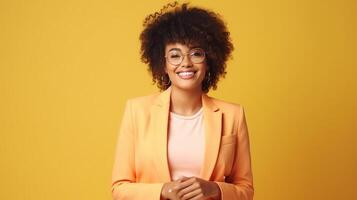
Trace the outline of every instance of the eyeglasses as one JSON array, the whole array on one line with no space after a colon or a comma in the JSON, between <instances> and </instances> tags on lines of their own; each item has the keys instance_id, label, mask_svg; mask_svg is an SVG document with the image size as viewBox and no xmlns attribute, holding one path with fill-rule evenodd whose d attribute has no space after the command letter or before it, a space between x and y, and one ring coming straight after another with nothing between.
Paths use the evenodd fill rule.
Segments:
<instances>
[{"instance_id":1,"label":"eyeglasses","mask_svg":"<svg viewBox=\"0 0 357 200\"><path fill-rule=\"evenodd\" d=\"M170 64L175 65L180 65L184 59L185 56L188 55L191 62L195 64L197 64L202 63L205 59L205 52L203 49L199 48L193 48L195 49L191 49L187 54L183 54L180 50L176 49L171 50L167 53L165 57Z\"/></svg>"}]
</instances>

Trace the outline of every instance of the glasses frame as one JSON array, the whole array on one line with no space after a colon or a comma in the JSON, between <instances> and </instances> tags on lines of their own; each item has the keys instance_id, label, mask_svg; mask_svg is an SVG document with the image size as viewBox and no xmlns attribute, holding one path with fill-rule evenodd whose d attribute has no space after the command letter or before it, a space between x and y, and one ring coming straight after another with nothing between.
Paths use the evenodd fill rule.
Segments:
<instances>
[{"instance_id":1,"label":"glasses frame","mask_svg":"<svg viewBox=\"0 0 357 200\"><path fill-rule=\"evenodd\" d=\"M198 64L203 63L206 59L206 55L207 55L205 51L203 50L205 49L199 48L193 48L188 51L188 52L184 54L181 50L175 50L181 53L180 54L182 55L181 61L177 64L174 64L170 62L168 56L166 52L165 57L165 59L171 64L176 66L180 65L183 61L185 57L185 56L189 55L189 57L190 61L194 64ZM196 49L202 50L203 54L204 57L202 61L198 62L193 62L191 58L191 55L193 50L198 50ZM173 51L171 50L167 52Z\"/></svg>"}]
</instances>

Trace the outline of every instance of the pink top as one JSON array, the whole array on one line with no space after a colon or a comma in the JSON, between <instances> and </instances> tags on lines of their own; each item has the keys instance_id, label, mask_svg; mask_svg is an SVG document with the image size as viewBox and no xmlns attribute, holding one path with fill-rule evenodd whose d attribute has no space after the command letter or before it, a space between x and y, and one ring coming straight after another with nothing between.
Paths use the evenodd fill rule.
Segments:
<instances>
[{"instance_id":1,"label":"pink top","mask_svg":"<svg viewBox=\"0 0 357 200\"><path fill-rule=\"evenodd\" d=\"M184 116L180 115L170 112L170 121L168 141L168 159L170 170L171 180L176 180L183 176L189 177L194 176L199 177L200 174L204 156L204 137L203 114L203 107L198 112L191 116Z\"/></svg>"}]
</instances>

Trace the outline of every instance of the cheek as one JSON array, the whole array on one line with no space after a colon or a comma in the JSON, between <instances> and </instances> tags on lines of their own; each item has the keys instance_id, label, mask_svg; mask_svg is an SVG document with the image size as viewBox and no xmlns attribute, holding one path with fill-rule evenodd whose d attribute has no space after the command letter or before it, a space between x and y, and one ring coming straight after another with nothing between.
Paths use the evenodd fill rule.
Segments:
<instances>
[{"instance_id":1,"label":"cheek","mask_svg":"<svg viewBox=\"0 0 357 200\"><path fill-rule=\"evenodd\" d=\"M166 64L165 68L165 72L168 74L175 74L175 73L177 66L169 65L171 64Z\"/></svg>"},{"instance_id":2,"label":"cheek","mask_svg":"<svg viewBox=\"0 0 357 200\"><path fill-rule=\"evenodd\" d=\"M207 71L207 67L208 66L204 65L202 66L201 67L201 71L204 77L206 75Z\"/></svg>"},{"instance_id":3,"label":"cheek","mask_svg":"<svg viewBox=\"0 0 357 200\"><path fill-rule=\"evenodd\" d=\"M166 64L164 69L165 73L170 74L171 73L170 66L167 64Z\"/></svg>"},{"instance_id":4,"label":"cheek","mask_svg":"<svg viewBox=\"0 0 357 200\"><path fill-rule=\"evenodd\" d=\"M170 66L167 66L167 68L165 68L165 70L170 79L173 80L174 79L176 74L173 68L171 67L170 69Z\"/></svg>"}]
</instances>

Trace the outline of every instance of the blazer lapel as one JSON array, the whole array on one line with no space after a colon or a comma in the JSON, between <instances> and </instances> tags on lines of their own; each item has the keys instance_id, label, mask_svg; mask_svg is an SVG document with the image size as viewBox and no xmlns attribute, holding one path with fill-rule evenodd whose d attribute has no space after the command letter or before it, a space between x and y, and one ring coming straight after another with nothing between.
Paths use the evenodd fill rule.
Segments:
<instances>
[{"instance_id":1,"label":"blazer lapel","mask_svg":"<svg viewBox=\"0 0 357 200\"><path fill-rule=\"evenodd\" d=\"M170 99L171 87L160 94L159 97L151 108L150 119L150 123L149 130L152 135L153 133L155 155L158 172L157 176L160 177L160 181L166 182L171 180L168 162L167 153L168 122L169 114L170 103Z\"/></svg>"},{"instance_id":2,"label":"blazer lapel","mask_svg":"<svg viewBox=\"0 0 357 200\"><path fill-rule=\"evenodd\" d=\"M222 114L218 107L214 104L210 97L203 93L202 97L202 101L204 112L204 120L205 142L205 149L204 162L201 171L201 177L206 180L210 180L210 178L214 169L218 155L220 144L222 128Z\"/></svg>"}]
</instances>

